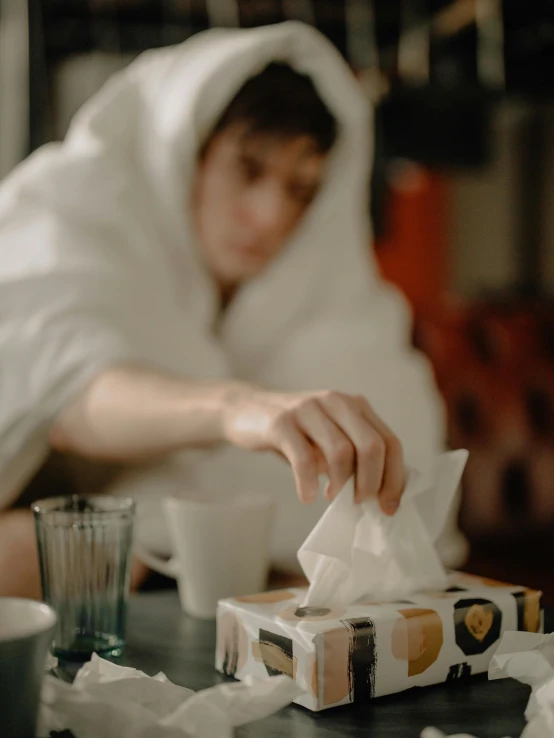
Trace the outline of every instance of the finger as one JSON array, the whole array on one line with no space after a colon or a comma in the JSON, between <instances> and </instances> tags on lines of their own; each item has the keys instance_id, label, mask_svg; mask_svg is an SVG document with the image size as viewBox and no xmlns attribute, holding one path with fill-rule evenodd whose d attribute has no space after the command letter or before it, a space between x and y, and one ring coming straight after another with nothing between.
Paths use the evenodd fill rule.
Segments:
<instances>
[{"instance_id":1,"label":"finger","mask_svg":"<svg viewBox=\"0 0 554 738\"><path fill-rule=\"evenodd\" d=\"M327 462L323 453L317 446L312 443L312 448L315 455L319 475L325 475L328 473Z\"/></svg>"},{"instance_id":2,"label":"finger","mask_svg":"<svg viewBox=\"0 0 554 738\"><path fill-rule=\"evenodd\" d=\"M328 467L327 462L323 453L317 446L311 443L313 451L315 455L318 469L318 473L320 476L327 475L327 481L324 488L323 495L326 499L331 500L332 498L332 490L331 483L328 478Z\"/></svg>"},{"instance_id":3,"label":"finger","mask_svg":"<svg viewBox=\"0 0 554 738\"><path fill-rule=\"evenodd\" d=\"M295 479L298 496L303 503L307 504L314 501L318 494L319 486L317 457L311 444L294 422L290 421L281 423L276 441L276 445L290 463Z\"/></svg>"},{"instance_id":4,"label":"finger","mask_svg":"<svg viewBox=\"0 0 554 738\"><path fill-rule=\"evenodd\" d=\"M405 485L405 465L402 445L399 439L373 409L365 398L358 398L360 408L365 418L378 430L385 442L386 448L385 465L382 484L379 494L379 499L381 507L385 513L391 515L395 513L398 508Z\"/></svg>"},{"instance_id":5,"label":"finger","mask_svg":"<svg viewBox=\"0 0 554 738\"><path fill-rule=\"evenodd\" d=\"M353 398L334 393L330 393L319 399L329 414L351 441L355 449L356 456L355 501L358 502L371 497L377 498L382 486L385 466L386 450L385 442L378 431L365 417Z\"/></svg>"},{"instance_id":6,"label":"finger","mask_svg":"<svg viewBox=\"0 0 554 738\"><path fill-rule=\"evenodd\" d=\"M349 439L327 414L316 399L311 399L299 406L296 412L296 416L299 427L319 450L325 459L326 463L326 469L329 481L325 494L328 499L333 499L341 490L353 474L355 470L354 464L355 456L354 449Z\"/></svg>"},{"instance_id":7,"label":"finger","mask_svg":"<svg viewBox=\"0 0 554 738\"><path fill-rule=\"evenodd\" d=\"M310 442L311 449L314 456L318 472L318 475L322 475L327 474L327 463L323 454L314 444ZM278 455L285 461L288 463L290 462L282 450L275 448L274 452Z\"/></svg>"}]
</instances>

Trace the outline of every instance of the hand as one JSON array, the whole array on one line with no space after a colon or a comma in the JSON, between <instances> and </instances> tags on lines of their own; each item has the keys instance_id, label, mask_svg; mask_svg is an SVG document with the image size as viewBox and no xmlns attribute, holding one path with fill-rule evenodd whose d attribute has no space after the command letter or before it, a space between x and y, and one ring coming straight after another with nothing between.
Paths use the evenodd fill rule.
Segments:
<instances>
[{"instance_id":1,"label":"hand","mask_svg":"<svg viewBox=\"0 0 554 738\"><path fill-rule=\"evenodd\" d=\"M327 499L333 499L354 474L355 480L355 498L357 502L373 497L378 498L383 512L392 515L397 510L404 486L404 463L400 441L376 414L366 399L334 392L292 393L274 393L245 389L230 400L224 412L223 433L226 440L235 446L251 450L273 450L284 456L290 463L295 477L299 498L306 503L312 502L318 494L318 474L327 474L329 480L325 493Z\"/></svg>"}]
</instances>

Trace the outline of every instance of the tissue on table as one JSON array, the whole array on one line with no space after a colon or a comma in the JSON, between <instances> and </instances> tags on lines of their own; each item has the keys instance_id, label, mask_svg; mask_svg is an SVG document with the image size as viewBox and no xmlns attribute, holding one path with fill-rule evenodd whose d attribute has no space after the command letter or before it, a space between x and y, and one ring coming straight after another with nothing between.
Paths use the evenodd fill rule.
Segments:
<instances>
[{"instance_id":1,"label":"tissue on table","mask_svg":"<svg viewBox=\"0 0 554 738\"><path fill-rule=\"evenodd\" d=\"M219 603L216 665L219 670L242 679L247 675L286 674L296 680L305 693L295 701L315 711L411 688L458 678L487 670L496 643L505 629L540 630L540 593L460 575L447 576L434 545L442 530L468 457L465 450L442 454L431 467L422 472L410 471L399 511L391 518L381 512L376 501L354 504L352 484L347 485L334 500L299 551L299 560L311 584L308 590L292 589L226 600Z\"/></svg>"},{"instance_id":2,"label":"tissue on table","mask_svg":"<svg viewBox=\"0 0 554 738\"><path fill-rule=\"evenodd\" d=\"M511 677L531 686L532 692L525 713L527 724L521 738L551 738L554 734L554 634L545 634L510 632L505 633L491 662L489 670L489 679Z\"/></svg>"},{"instance_id":3,"label":"tissue on table","mask_svg":"<svg viewBox=\"0 0 554 738\"><path fill-rule=\"evenodd\" d=\"M473 736L466 733L460 734L447 735L443 732L436 728L431 726L424 729L421 734L421 738L477 738Z\"/></svg>"},{"instance_id":4,"label":"tissue on table","mask_svg":"<svg viewBox=\"0 0 554 738\"><path fill-rule=\"evenodd\" d=\"M489 679L493 680L511 677L533 688L525 713L528 723L520 738L551 738L554 734L554 634L543 634L509 631L504 634L492 659L489 668ZM421 733L421 738L476 738L465 734L447 737L442 731L429 726Z\"/></svg>"},{"instance_id":5,"label":"tissue on table","mask_svg":"<svg viewBox=\"0 0 554 738\"><path fill-rule=\"evenodd\" d=\"M48 736L51 731L70 730L76 738L191 738L231 738L235 727L269 715L289 703L300 691L297 685L288 678L255 680L251 679L242 684L223 684L196 693L172 683L162 674L152 677L134 669L118 666L93 654L92 660L81 668L72 686L51 676L45 677L41 699L38 736Z\"/></svg>"}]
</instances>

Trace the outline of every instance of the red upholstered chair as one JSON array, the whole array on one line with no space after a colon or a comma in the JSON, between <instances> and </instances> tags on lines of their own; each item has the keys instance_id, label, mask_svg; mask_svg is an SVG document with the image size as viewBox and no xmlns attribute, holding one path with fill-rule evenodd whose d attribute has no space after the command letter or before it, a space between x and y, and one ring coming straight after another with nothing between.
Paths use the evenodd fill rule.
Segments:
<instances>
[{"instance_id":1,"label":"red upholstered chair","mask_svg":"<svg viewBox=\"0 0 554 738\"><path fill-rule=\"evenodd\" d=\"M469 448L470 456L464 480L463 524L469 534L475 536L507 535L517 537L526 533L554 528L554 351L554 323L549 306L536 305L528 306L516 302L510 305L477 304L434 317L419 318L413 340L429 357L435 369L438 383L447 403L449 419L449 441L452 446Z\"/></svg>"}]
</instances>

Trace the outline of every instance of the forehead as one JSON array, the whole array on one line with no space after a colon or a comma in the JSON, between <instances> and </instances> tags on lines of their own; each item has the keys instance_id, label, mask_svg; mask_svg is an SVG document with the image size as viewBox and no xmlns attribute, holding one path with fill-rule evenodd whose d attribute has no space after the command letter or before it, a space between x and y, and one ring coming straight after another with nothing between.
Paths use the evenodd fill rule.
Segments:
<instances>
[{"instance_id":1,"label":"forehead","mask_svg":"<svg viewBox=\"0 0 554 738\"><path fill-rule=\"evenodd\" d=\"M236 126L225 130L220 135L220 142L240 155L249 156L261 160L267 165L283 166L299 168L306 173L314 172L315 176L319 174L328 155L320 152L314 139L307 135L290 135L267 132L250 132L246 126Z\"/></svg>"}]
</instances>

